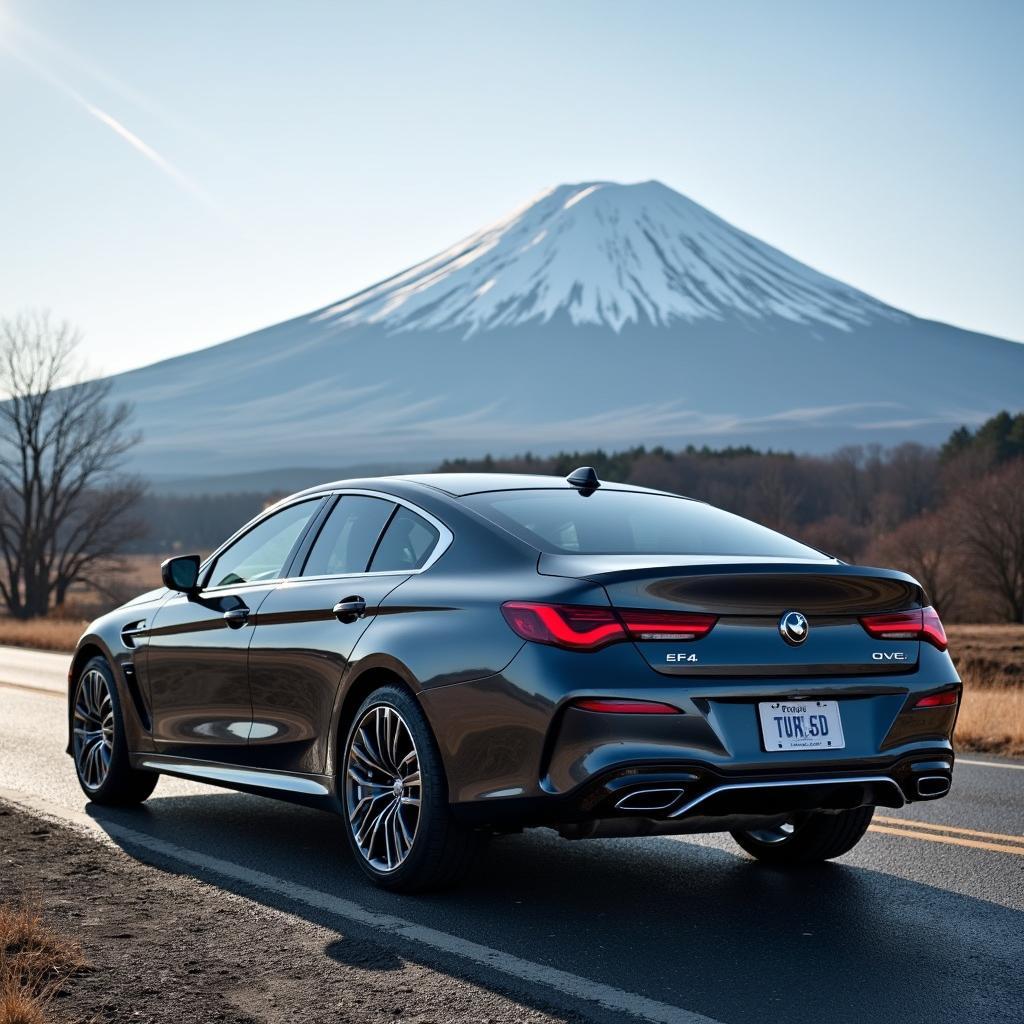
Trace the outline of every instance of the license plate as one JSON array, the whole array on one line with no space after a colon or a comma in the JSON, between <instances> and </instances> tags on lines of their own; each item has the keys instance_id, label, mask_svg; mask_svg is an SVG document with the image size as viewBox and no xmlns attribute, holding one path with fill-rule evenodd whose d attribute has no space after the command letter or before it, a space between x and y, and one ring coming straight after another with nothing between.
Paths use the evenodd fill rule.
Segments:
<instances>
[{"instance_id":1,"label":"license plate","mask_svg":"<svg viewBox=\"0 0 1024 1024\"><path fill-rule=\"evenodd\" d=\"M765 751L837 749L843 749L845 744L838 701L807 700L758 703L758 708Z\"/></svg>"}]
</instances>

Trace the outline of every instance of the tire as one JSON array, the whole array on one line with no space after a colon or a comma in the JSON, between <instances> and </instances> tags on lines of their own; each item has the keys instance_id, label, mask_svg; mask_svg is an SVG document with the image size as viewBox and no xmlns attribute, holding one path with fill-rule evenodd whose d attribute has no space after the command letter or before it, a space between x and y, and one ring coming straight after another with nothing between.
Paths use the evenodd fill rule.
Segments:
<instances>
[{"instance_id":1,"label":"tire","mask_svg":"<svg viewBox=\"0 0 1024 1024\"><path fill-rule=\"evenodd\" d=\"M782 866L809 864L839 857L853 848L865 834L872 819L875 807L868 806L832 813L817 811L795 816L789 823L776 829L760 831L732 832L733 838L746 852L765 863Z\"/></svg>"},{"instance_id":2,"label":"tire","mask_svg":"<svg viewBox=\"0 0 1024 1024\"><path fill-rule=\"evenodd\" d=\"M123 806L141 803L151 795L159 779L158 773L133 769L130 763L122 706L110 666L103 657L95 657L85 664L76 679L72 709L72 751L79 784L90 801L97 804Z\"/></svg>"},{"instance_id":3,"label":"tire","mask_svg":"<svg viewBox=\"0 0 1024 1024\"><path fill-rule=\"evenodd\" d=\"M483 844L484 836L457 823L449 806L446 779L438 747L423 712L411 694L398 685L386 685L371 693L355 712L346 739L337 784L347 838L357 865L375 885L392 891L420 892L453 886L466 874Z\"/></svg>"}]
</instances>

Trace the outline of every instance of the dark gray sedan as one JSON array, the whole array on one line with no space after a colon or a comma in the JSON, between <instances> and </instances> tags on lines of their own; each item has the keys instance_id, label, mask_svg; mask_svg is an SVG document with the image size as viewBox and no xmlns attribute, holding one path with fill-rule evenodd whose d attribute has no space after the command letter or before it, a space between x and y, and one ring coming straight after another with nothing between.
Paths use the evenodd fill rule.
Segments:
<instances>
[{"instance_id":1,"label":"dark gray sedan","mask_svg":"<svg viewBox=\"0 0 1024 1024\"><path fill-rule=\"evenodd\" d=\"M599 480L586 466L567 477L442 474L338 482L300 492L265 511L205 560L187 555L163 563L163 589L143 595L93 623L79 643L69 678L69 746L81 785L93 802L127 804L144 800L165 773L338 811L355 858L374 883L411 891L451 883L465 871L488 835L545 825L570 838L727 831L754 857L793 866L844 854L864 835L875 807L939 798L950 788L954 756L951 741L961 689L939 619L916 580L900 572L848 565L757 524L688 498Z\"/></svg>"}]
</instances>

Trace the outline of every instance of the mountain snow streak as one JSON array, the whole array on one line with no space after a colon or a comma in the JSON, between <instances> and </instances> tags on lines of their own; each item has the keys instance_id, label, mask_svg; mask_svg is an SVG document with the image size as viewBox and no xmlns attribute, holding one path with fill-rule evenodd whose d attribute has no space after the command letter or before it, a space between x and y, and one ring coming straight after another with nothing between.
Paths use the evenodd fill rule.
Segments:
<instances>
[{"instance_id":1,"label":"mountain snow streak","mask_svg":"<svg viewBox=\"0 0 1024 1024\"><path fill-rule=\"evenodd\" d=\"M390 331L458 330L465 334L549 320L564 313L571 323L604 325L618 331L628 324L667 325L675 321L724 320L732 317L771 318L848 330L879 320L904 320L906 315L793 259L731 225L674 190L654 181L632 185L598 182L561 186L547 191L526 206L432 258L320 312L318 318L339 326L379 325Z\"/></svg>"}]
</instances>

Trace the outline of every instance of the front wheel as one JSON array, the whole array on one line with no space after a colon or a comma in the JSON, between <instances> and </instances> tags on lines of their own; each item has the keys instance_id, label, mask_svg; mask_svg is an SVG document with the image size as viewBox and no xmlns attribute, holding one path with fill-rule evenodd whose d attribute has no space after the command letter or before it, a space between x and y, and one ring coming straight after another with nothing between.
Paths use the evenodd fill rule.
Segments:
<instances>
[{"instance_id":1,"label":"front wheel","mask_svg":"<svg viewBox=\"0 0 1024 1024\"><path fill-rule=\"evenodd\" d=\"M113 805L129 805L142 802L153 792L159 777L157 773L131 768L123 714L117 690L110 667L103 657L95 657L84 666L75 684L72 718L72 751L80 787L93 803Z\"/></svg>"},{"instance_id":2,"label":"front wheel","mask_svg":"<svg viewBox=\"0 0 1024 1024\"><path fill-rule=\"evenodd\" d=\"M445 775L436 743L417 701L399 686L384 686L370 694L355 713L346 741L339 783L348 838L359 867L377 886L398 891L422 891L452 885L466 873L482 843L482 836L460 825L453 817L448 801Z\"/></svg>"},{"instance_id":3,"label":"front wheel","mask_svg":"<svg viewBox=\"0 0 1024 1024\"><path fill-rule=\"evenodd\" d=\"M780 866L806 864L834 858L845 854L857 844L866 832L873 816L874 806L867 806L833 813L815 811L796 814L780 825L765 829L731 832L733 838L745 851L763 862Z\"/></svg>"}]
</instances>

